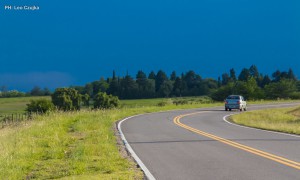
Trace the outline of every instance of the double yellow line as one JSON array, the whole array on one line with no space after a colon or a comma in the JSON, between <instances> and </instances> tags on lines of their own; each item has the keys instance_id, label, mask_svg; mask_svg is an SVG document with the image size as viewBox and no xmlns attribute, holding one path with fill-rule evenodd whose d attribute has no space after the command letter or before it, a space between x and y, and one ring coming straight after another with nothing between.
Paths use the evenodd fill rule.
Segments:
<instances>
[{"instance_id":1,"label":"double yellow line","mask_svg":"<svg viewBox=\"0 0 300 180\"><path fill-rule=\"evenodd\" d=\"M240 149L257 155L263 157L277 162L287 166L292 167L296 169L300 170L300 163L278 156L259 150L254 148L237 143L233 141L216 136L212 134L207 133L191 127L184 124L180 122L180 119L187 116L190 116L202 113L208 112L210 111L205 111L201 112L198 112L180 115L174 118L173 121L176 124L181 127L198 134L215 140L234 147Z\"/></svg>"}]
</instances>

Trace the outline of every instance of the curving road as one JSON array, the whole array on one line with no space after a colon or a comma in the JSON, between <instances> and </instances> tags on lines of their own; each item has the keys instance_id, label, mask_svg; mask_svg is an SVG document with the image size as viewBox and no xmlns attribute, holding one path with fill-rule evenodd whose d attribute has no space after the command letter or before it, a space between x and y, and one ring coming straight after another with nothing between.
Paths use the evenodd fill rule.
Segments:
<instances>
[{"instance_id":1,"label":"curving road","mask_svg":"<svg viewBox=\"0 0 300 180\"><path fill-rule=\"evenodd\" d=\"M173 111L141 115L134 117L128 119L121 124L122 131L128 142L136 154L148 169L155 179L168 179L172 180L179 179L228 180L254 180L258 179L267 180L300 179L300 137L242 127L234 125L223 120L225 116L231 114L239 113L238 111L224 112L223 107L213 108ZM299 104L278 104L276 105L260 105L250 106L249 110L280 107L294 106Z\"/></svg>"}]
</instances>

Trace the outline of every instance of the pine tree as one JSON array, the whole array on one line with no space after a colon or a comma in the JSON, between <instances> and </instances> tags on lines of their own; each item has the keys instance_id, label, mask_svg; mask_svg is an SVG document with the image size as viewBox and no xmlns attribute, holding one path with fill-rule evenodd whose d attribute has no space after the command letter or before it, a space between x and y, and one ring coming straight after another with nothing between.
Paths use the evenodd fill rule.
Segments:
<instances>
[{"instance_id":1,"label":"pine tree","mask_svg":"<svg viewBox=\"0 0 300 180\"><path fill-rule=\"evenodd\" d=\"M237 80L235 71L232 67L232 69L230 69L230 79L235 82Z\"/></svg>"}]
</instances>

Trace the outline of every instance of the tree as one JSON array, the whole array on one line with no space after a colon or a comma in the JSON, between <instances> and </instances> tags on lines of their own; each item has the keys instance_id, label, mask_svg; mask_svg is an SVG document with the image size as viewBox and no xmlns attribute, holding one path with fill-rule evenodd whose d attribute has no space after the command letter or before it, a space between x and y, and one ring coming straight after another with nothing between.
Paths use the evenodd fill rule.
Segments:
<instances>
[{"instance_id":1,"label":"tree","mask_svg":"<svg viewBox=\"0 0 300 180\"><path fill-rule=\"evenodd\" d=\"M147 87L148 80L146 74L142 71L141 70L139 71L138 72L136 76L136 82L138 86L138 97L141 98L147 96L145 92L146 91L148 90L146 89Z\"/></svg>"},{"instance_id":2,"label":"tree","mask_svg":"<svg viewBox=\"0 0 300 180\"><path fill-rule=\"evenodd\" d=\"M37 86L36 86L30 91L30 95L35 96L40 96L44 95L44 94L41 88Z\"/></svg>"},{"instance_id":3,"label":"tree","mask_svg":"<svg viewBox=\"0 0 300 180\"><path fill-rule=\"evenodd\" d=\"M267 75L266 74L263 78L261 85L262 89L263 88L270 83L271 83L271 80L269 76Z\"/></svg>"},{"instance_id":4,"label":"tree","mask_svg":"<svg viewBox=\"0 0 300 180\"><path fill-rule=\"evenodd\" d=\"M154 71L151 71L149 75L148 74L148 79L152 79L155 80L156 78L156 76Z\"/></svg>"},{"instance_id":5,"label":"tree","mask_svg":"<svg viewBox=\"0 0 300 180\"><path fill-rule=\"evenodd\" d=\"M81 98L83 102L84 105L88 107L89 107L90 96L87 94L85 94L81 96Z\"/></svg>"},{"instance_id":6,"label":"tree","mask_svg":"<svg viewBox=\"0 0 300 180\"><path fill-rule=\"evenodd\" d=\"M288 77L287 78L292 80L297 81L297 79L293 72L294 71L290 68L288 72Z\"/></svg>"},{"instance_id":7,"label":"tree","mask_svg":"<svg viewBox=\"0 0 300 180\"><path fill-rule=\"evenodd\" d=\"M249 69L250 76L256 78L254 79L258 78L259 74L258 69L255 65L251 65L251 67Z\"/></svg>"},{"instance_id":8,"label":"tree","mask_svg":"<svg viewBox=\"0 0 300 180\"><path fill-rule=\"evenodd\" d=\"M146 85L147 81L147 77L145 73L144 72L140 70L140 72L139 70L136 76L136 82L138 85L139 91L144 90L145 90Z\"/></svg>"},{"instance_id":9,"label":"tree","mask_svg":"<svg viewBox=\"0 0 300 180\"><path fill-rule=\"evenodd\" d=\"M265 87L266 96L269 98L290 98L291 94L297 91L297 89L295 81L287 79L283 79L277 82L274 82L267 85Z\"/></svg>"},{"instance_id":10,"label":"tree","mask_svg":"<svg viewBox=\"0 0 300 180\"><path fill-rule=\"evenodd\" d=\"M222 76L222 85L227 85L230 81L231 78L230 77L228 74L229 73L223 73Z\"/></svg>"},{"instance_id":11,"label":"tree","mask_svg":"<svg viewBox=\"0 0 300 180\"><path fill-rule=\"evenodd\" d=\"M163 97L169 97L169 96L171 93L173 88L173 84L172 81L168 80L167 80L163 82L160 87L159 92L160 96Z\"/></svg>"},{"instance_id":12,"label":"tree","mask_svg":"<svg viewBox=\"0 0 300 180\"><path fill-rule=\"evenodd\" d=\"M26 94L22 92L20 92L16 90L9 90L11 91L0 92L0 97L5 97L3 98L8 97L6 98L15 97L24 97Z\"/></svg>"},{"instance_id":13,"label":"tree","mask_svg":"<svg viewBox=\"0 0 300 180\"><path fill-rule=\"evenodd\" d=\"M51 90L50 92L49 88L45 87L43 90L45 96L50 96L51 94Z\"/></svg>"},{"instance_id":14,"label":"tree","mask_svg":"<svg viewBox=\"0 0 300 180\"><path fill-rule=\"evenodd\" d=\"M176 77L176 73L177 72L173 71L170 76L170 80L173 81L175 81L177 76Z\"/></svg>"},{"instance_id":15,"label":"tree","mask_svg":"<svg viewBox=\"0 0 300 180\"><path fill-rule=\"evenodd\" d=\"M194 71L190 70L184 75L183 80L187 87L184 93L184 95L193 96L199 95L201 94L200 89L202 86L202 80L201 76L197 75Z\"/></svg>"},{"instance_id":16,"label":"tree","mask_svg":"<svg viewBox=\"0 0 300 180\"><path fill-rule=\"evenodd\" d=\"M119 95L119 83L118 79L114 78L110 81L108 91L107 89L108 94L111 94L115 96Z\"/></svg>"},{"instance_id":17,"label":"tree","mask_svg":"<svg viewBox=\"0 0 300 180\"><path fill-rule=\"evenodd\" d=\"M72 88L57 88L53 94L52 95L52 101L55 106L60 110L66 111L73 110L79 110L80 108L81 101L81 97L77 90L76 90Z\"/></svg>"},{"instance_id":18,"label":"tree","mask_svg":"<svg viewBox=\"0 0 300 180\"><path fill-rule=\"evenodd\" d=\"M218 76L218 82L217 80L218 87L221 87L222 83L221 78L222 77Z\"/></svg>"},{"instance_id":19,"label":"tree","mask_svg":"<svg viewBox=\"0 0 300 180\"><path fill-rule=\"evenodd\" d=\"M30 100L30 103L25 105L27 105L26 111L29 113L39 113L43 114L51 111L55 109L54 106L54 105L50 100L44 99L39 99L35 100Z\"/></svg>"},{"instance_id":20,"label":"tree","mask_svg":"<svg viewBox=\"0 0 300 180\"><path fill-rule=\"evenodd\" d=\"M244 68L244 70L243 68L238 78L239 81L247 81L248 80L250 76L250 72L249 69Z\"/></svg>"},{"instance_id":21,"label":"tree","mask_svg":"<svg viewBox=\"0 0 300 180\"><path fill-rule=\"evenodd\" d=\"M279 82L281 77L281 72L278 70L276 70L272 75L273 79L273 82Z\"/></svg>"},{"instance_id":22,"label":"tree","mask_svg":"<svg viewBox=\"0 0 300 180\"><path fill-rule=\"evenodd\" d=\"M168 80L168 78L166 74L161 70L159 70L155 78L155 82L156 92L160 89L160 87L164 82Z\"/></svg>"},{"instance_id":23,"label":"tree","mask_svg":"<svg viewBox=\"0 0 300 180\"><path fill-rule=\"evenodd\" d=\"M147 79L147 83L146 84L145 89L142 93L142 97L147 98L152 98L156 96L155 91L155 80L151 79Z\"/></svg>"},{"instance_id":24,"label":"tree","mask_svg":"<svg viewBox=\"0 0 300 180\"><path fill-rule=\"evenodd\" d=\"M249 81L238 81L235 85L233 94L239 94L243 95L246 99L250 99L254 100L256 99L260 99L264 97L263 91L259 88L255 79L255 77L252 77L247 80Z\"/></svg>"},{"instance_id":25,"label":"tree","mask_svg":"<svg viewBox=\"0 0 300 180\"><path fill-rule=\"evenodd\" d=\"M102 92L107 92L107 91L109 87L109 83L107 83L107 81L102 77L101 76L99 83L99 91Z\"/></svg>"},{"instance_id":26,"label":"tree","mask_svg":"<svg viewBox=\"0 0 300 180\"><path fill-rule=\"evenodd\" d=\"M203 95L210 95L211 93L212 92L218 88L218 83L215 79L209 78L205 79L204 78L202 85L203 83L203 87L201 88L202 92L200 93Z\"/></svg>"},{"instance_id":27,"label":"tree","mask_svg":"<svg viewBox=\"0 0 300 180\"><path fill-rule=\"evenodd\" d=\"M88 94L91 98L93 95L93 84L91 83L87 83L84 88L83 94Z\"/></svg>"},{"instance_id":28,"label":"tree","mask_svg":"<svg viewBox=\"0 0 300 180\"><path fill-rule=\"evenodd\" d=\"M94 100L94 108L97 109L108 109L118 107L120 102L119 101L118 97L117 96L107 95L106 93L100 92L99 93L95 95Z\"/></svg>"},{"instance_id":29,"label":"tree","mask_svg":"<svg viewBox=\"0 0 300 180\"><path fill-rule=\"evenodd\" d=\"M126 75L122 80L121 78L120 86L120 90L119 97L123 99L130 99L137 98L138 90L138 86L136 82L135 82L133 78L132 78L128 75Z\"/></svg>"},{"instance_id":30,"label":"tree","mask_svg":"<svg viewBox=\"0 0 300 180\"><path fill-rule=\"evenodd\" d=\"M192 70L188 71L184 76L184 79L182 79L186 82L187 86L187 87L189 90L195 87L196 85L196 78L197 80L196 73L193 71Z\"/></svg>"},{"instance_id":31,"label":"tree","mask_svg":"<svg viewBox=\"0 0 300 180\"><path fill-rule=\"evenodd\" d=\"M227 85L223 86L222 86L219 88L214 92L213 92L211 96L213 100L219 101L223 101L227 96L233 94L234 86L236 85L232 82L229 82Z\"/></svg>"},{"instance_id":32,"label":"tree","mask_svg":"<svg viewBox=\"0 0 300 180\"><path fill-rule=\"evenodd\" d=\"M230 69L230 79L234 82L237 80L235 71L232 67L232 69Z\"/></svg>"},{"instance_id":33,"label":"tree","mask_svg":"<svg viewBox=\"0 0 300 180\"><path fill-rule=\"evenodd\" d=\"M186 89L186 85L185 83L181 78L177 77L175 80L173 87L173 94L176 96L180 96L180 98L183 94L183 93Z\"/></svg>"}]
</instances>

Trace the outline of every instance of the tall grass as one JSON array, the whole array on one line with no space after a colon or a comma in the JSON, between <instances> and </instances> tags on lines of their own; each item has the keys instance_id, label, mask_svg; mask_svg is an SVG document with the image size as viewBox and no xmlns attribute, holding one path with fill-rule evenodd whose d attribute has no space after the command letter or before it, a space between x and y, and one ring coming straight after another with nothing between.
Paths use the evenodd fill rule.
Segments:
<instances>
[{"instance_id":1,"label":"tall grass","mask_svg":"<svg viewBox=\"0 0 300 180\"><path fill-rule=\"evenodd\" d=\"M242 113L242 114L235 115L231 117L231 120L235 123L247 126L263 129L283 132L295 134L300 134L300 107L294 108L296 107L292 108L272 109L254 111Z\"/></svg>"}]
</instances>

